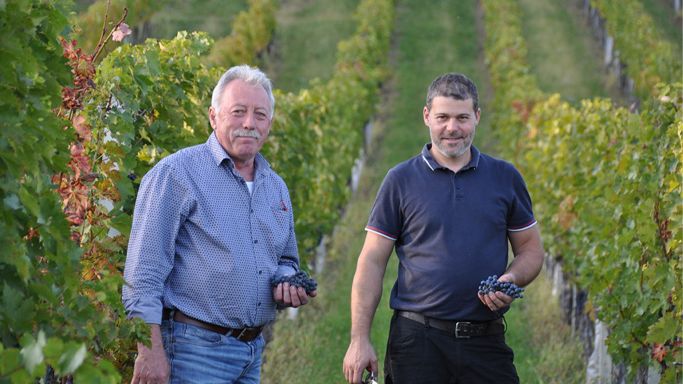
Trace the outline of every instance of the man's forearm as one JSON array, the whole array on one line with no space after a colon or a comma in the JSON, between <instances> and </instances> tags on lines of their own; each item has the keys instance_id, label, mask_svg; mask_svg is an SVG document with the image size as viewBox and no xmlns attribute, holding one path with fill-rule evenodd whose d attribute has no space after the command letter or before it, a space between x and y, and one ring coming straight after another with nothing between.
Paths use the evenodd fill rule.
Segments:
<instances>
[{"instance_id":1,"label":"man's forearm","mask_svg":"<svg viewBox=\"0 0 683 384\"><path fill-rule=\"evenodd\" d=\"M391 254L394 245L394 241L368 231L359 259L353 282L351 296L351 340L369 339L371 324L382 294L382 283L388 260Z\"/></svg>"},{"instance_id":2,"label":"man's forearm","mask_svg":"<svg viewBox=\"0 0 683 384\"><path fill-rule=\"evenodd\" d=\"M360 265L353 282L351 298L351 339L364 338L369 338L371 324L382 294L382 284L384 269L365 261L365 265Z\"/></svg>"},{"instance_id":3,"label":"man's forearm","mask_svg":"<svg viewBox=\"0 0 683 384\"><path fill-rule=\"evenodd\" d=\"M524 287L533 281L537 276L542 268L543 260L543 252L535 252L533 253L529 252L529 253L517 255L508 268L507 273L514 275L514 283L520 287Z\"/></svg>"},{"instance_id":4,"label":"man's forearm","mask_svg":"<svg viewBox=\"0 0 683 384\"><path fill-rule=\"evenodd\" d=\"M520 286L525 286L533 281L539 273L542 267L544 258L544 251L538 225L533 227L522 232L518 232L510 235L510 240L515 257L506 272L514 276L514 283Z\"/></svg>"}]
</instances>

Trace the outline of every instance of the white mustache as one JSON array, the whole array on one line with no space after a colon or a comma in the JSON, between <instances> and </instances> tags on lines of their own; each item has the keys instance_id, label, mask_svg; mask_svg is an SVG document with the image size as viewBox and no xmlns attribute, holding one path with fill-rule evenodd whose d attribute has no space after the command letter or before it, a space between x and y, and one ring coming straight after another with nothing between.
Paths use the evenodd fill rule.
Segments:
<instances>
[{"instance_id":1,"label":"white mustache","mask_svg":"<svg viewBox=\"0 0 683 384\"><path fill-rule=\"evenodd\" d=\"M236 137L247 137L259 139L261 138L261 134L254 130L238 129L234 131L233 132L233 136Z\"/></svg>"}]
</instances>

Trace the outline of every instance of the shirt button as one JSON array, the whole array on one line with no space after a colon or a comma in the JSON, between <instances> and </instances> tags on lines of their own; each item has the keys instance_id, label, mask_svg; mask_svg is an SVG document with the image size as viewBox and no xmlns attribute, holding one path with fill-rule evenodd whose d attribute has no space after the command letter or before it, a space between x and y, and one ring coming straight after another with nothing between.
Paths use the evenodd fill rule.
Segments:
<instances>
[{"instance_id":1,"label":"shirt button","mask_svg":"<svg viewBox=\"0 0 683 384\"><path fill-rule=\"evenodd\" d=\"M258 240L254 240L254 244L257 244L258 242Z\"/></svg>"},{"instance_id":2,"label":"shirt button","mask_svg":"<svg viewBox=\"0 0 683 384\"><path fill-rule=\"evenodd\" d=\"M254 210L252 209L250 209L250 213L254 213Z\"/></svg>"},{"instance_id":3,"label":"shirt button","mask_svg":"<svg viewBox=\"0 0 683 384\"><path fill-rule=\"evenodd\" d=\"M262 270L259 270L258 273L260 276L262 274Z\"/></svg>"},{"instance_id":4,"label":"shirt button","mask_svg":"<svg viewBox=\"0 0 683 384\"><path fill-rule=\"evenodd\" d=\"M257 305L257 306L261 306L261 302L260 301Z\"/></svg>"}]
</instances>

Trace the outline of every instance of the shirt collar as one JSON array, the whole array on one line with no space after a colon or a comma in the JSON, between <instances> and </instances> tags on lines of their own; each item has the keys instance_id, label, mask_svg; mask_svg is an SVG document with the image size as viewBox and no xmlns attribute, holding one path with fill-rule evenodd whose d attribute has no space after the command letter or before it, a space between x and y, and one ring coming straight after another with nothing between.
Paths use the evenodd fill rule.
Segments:
<instances>
[{"instance_id":1,"label":"shirt collar","mask_svg":"<svg viewBox=\"0 0 683 384\"><path fill-rule=\"evenodd\" d=\"M219 142L214 131L207 140L206 144L216 165L219 166L226 160L231 168L234 168L234 162L232 159ZM268 168L269 170L270 165L266 159L259 153L257 153L255 159L256 170L256 174L265 173Z\"/></svg>"},{"instance_id":2,"label":"shirt collar","mask_svg":"<svg viewBox=\"0 0 683 384\"><path fill-rule=\"evenodd\" d=\"M447 167L443 166L436 161L433 157L430 152L431 146L432 148L432 143L427 143L423 148L421 154L422 159L431 170L434 171L438 169L448 169ZM480 157L480 152L473 144L471 147L471 159L460 171L471 169L475 169L478 165Z\"/></svg>"}]
</instances>

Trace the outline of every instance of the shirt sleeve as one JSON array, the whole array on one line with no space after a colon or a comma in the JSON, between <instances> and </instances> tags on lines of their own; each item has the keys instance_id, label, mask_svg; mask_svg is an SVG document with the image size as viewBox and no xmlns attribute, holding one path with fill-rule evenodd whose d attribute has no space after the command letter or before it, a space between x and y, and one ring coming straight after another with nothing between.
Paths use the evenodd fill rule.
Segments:
<instances>
[{"instance_id":1,"label":"shirt sleeve","mask_svg":"<svg viewBox=\"0 0 683 384\"><path fill-rule=\"evenodd\" d=\"M289 232L289 238L282 255L280 255L278 263L279 266L278 271L283 272L286 274L295 274L299 269L299 261L297 241L295 233L294 214L290 196L287 187L282 180L282 200L286 205L292 214L290 215ZM290 267L290 270L286 269Z\"/></svg>"},{"instance_id":2,"label":"shirt sleeve","mask_svg":"<svg viewBox=\"0 0 683 384\"><path fill-rule=\"evenodd\" d=\"M124 284L122 292L123 304L129 317L141 318L147 323L160 325L163 310L162 297L166 280L173 267L175 254L175 242L180 227L188 215L190 197L186 185L180 181L178 176L168 164L160 163L147 173L141 183L136 201L124 272Z\"/></svg>"},{"instance_id":3,"label":"shirt sleeve","mask_svg":"<svg viewBox=\"0 0 683 384\"><path fill-rule=\"evenodd\" d=\"M396 174L394 170L390 170L385 177L379 189L366 226L366 231L372 232L394 241L398 240L402 227L402 211L400 207L400 188L397 182Z\"/></svg>"},{"instance_id":4,"label":"shirt sleeve","mask_svg":"<svg viewBox=\"0 0 683 384\"><path fill-rule=\"evenodd\" d=\"M509 232L522 231L531 227L536 224L532 208L532 202L525 183L521 174L512 166L512 194L511 205L509 210L507 220L508 224L507 227Z\"/></svg>"}]
</instances>

